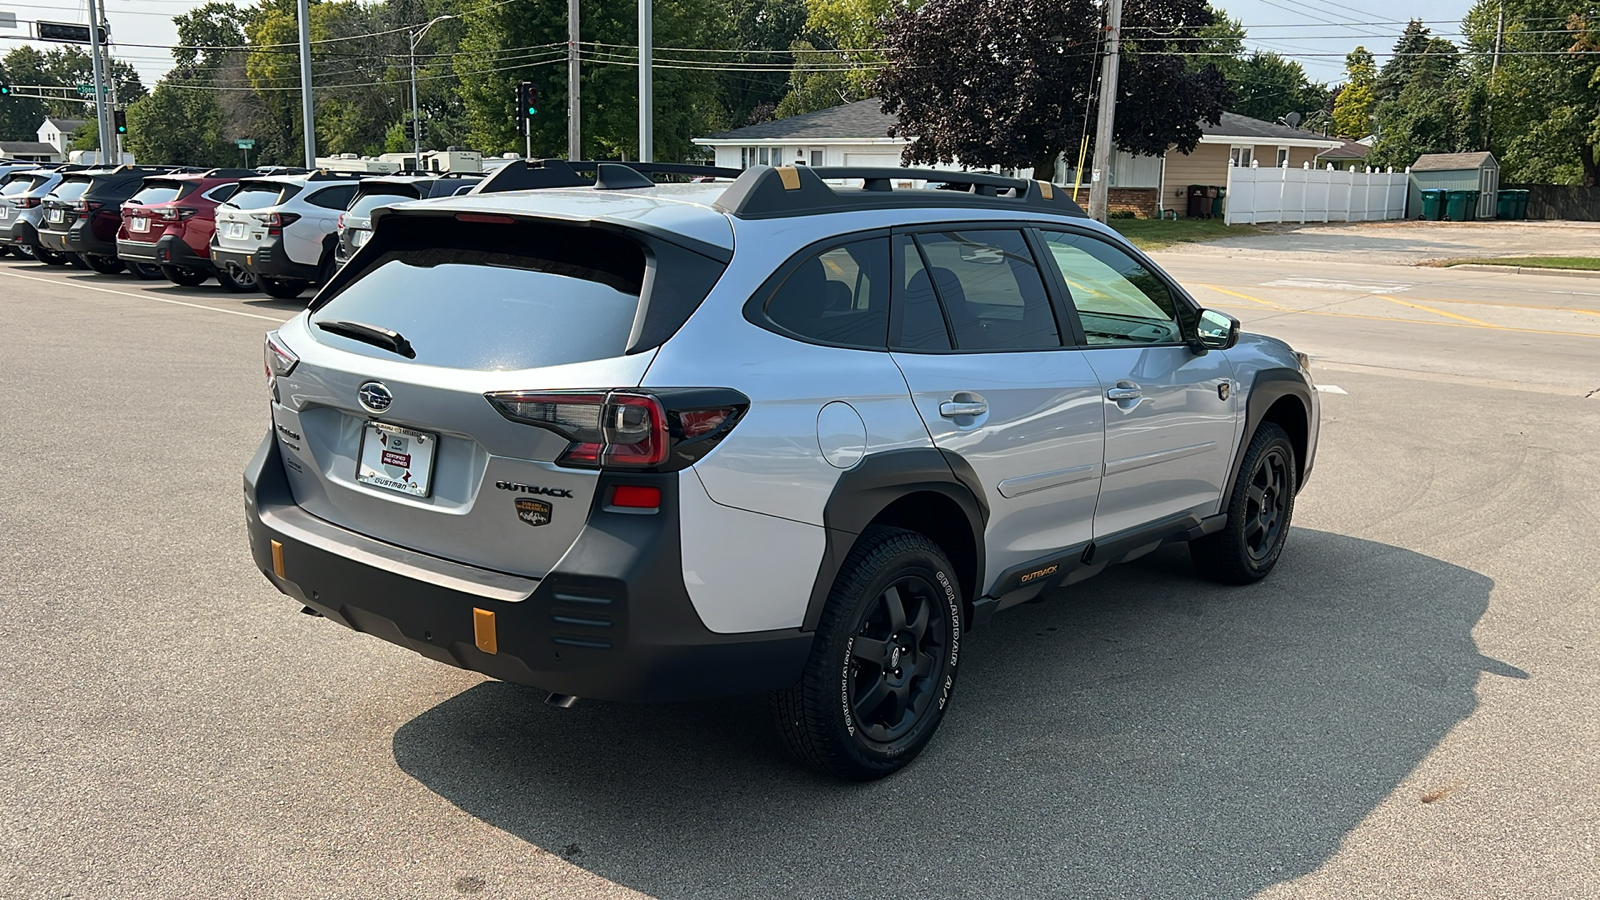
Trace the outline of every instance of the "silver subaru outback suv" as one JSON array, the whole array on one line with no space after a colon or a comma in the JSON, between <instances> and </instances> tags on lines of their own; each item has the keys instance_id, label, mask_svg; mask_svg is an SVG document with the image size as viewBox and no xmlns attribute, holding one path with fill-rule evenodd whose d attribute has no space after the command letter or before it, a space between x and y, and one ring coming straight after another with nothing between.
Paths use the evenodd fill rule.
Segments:
<instances>
[{"instance_id":1,"label":"silver subaru outback suv","mask_svg":"<svg viewBox=\"0 0 1600 900\"><path fill-rule=\"evenodd\" d=\"M1316 449L1320 408L1304 358L1276 339L1241 334L1234 318L1200 307L1172 278L1049 184L983 174L791 167L702 171L727 180L667 185L653 179L701 171L683 166L594 164L592 178L558 160L505 167L469 195L401 204L380 213L372 237L301 313L265 339L272 425L243 481L253 557L272 583L308 610L443 662L550 691L552 700L667 701L765 691L785 742L801 760L840 778L866 780L896 772L927 745L953 698L963 635L995 614L1172 542L1186 542L1201 574L1234 585L1266 577L1279 558ZM908 178L943 183L945 190L896 188Z\"/></svg>"}]
</instances>

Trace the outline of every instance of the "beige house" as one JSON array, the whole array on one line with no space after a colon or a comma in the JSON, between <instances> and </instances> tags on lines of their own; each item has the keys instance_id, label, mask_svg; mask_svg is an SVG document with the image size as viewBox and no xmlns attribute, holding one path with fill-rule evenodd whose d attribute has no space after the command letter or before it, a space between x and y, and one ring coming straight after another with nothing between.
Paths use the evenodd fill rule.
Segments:
<instances>
[{"instance_id":1,"label":"beige house","mask_svg":"<svg viewBox=\"0 0 1600 900\"><path fill-rule=\"evenodd\" d=\"M1128 210L1144 217L1185 213L1189 184L1226 186L1228 165L1299 166L1312 162L1318 153L1340 146L1342 141L1231 113L1224 113L1218 126L1203 122L1200 143L1189 155L1171 151L1159 158L1118 152L1111 168L1110 210ZM880 99L870 99L694 139L694 143L713 152L717 166L740 169L755 165L866 166L900 166L900 154L908 140L887 135L897 118L882 112ZM1076 172L1063 164L1055 172L1056 183L1074 185ZM1088 179L1082 181L1078 200L1086 204ZM1031 169L1016 173L1028 177Z\"/></svg>"}]
</instances>

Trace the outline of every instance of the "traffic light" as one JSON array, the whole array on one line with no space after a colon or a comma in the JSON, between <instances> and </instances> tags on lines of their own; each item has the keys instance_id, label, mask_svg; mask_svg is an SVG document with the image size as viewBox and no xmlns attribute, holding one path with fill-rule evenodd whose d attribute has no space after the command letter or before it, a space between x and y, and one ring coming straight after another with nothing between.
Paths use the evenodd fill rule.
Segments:
<instances>
[{"instance_id":1,"label":"traffic light","mask_svg":"<svg viewBox=\"0 0 1600 900\"><path fill-rule=\"evenodd\" d=\"M12 91L11 85L7 84L0 84L0 97L7 97L11 95Z\"/></svg>"},{"instance_id":2,"label":"traffic light","mask_svg":"<svg viewBox=\"0 0 1600 900\"><path fill-rule=\"evenodd\" d=\"M530 119L538 114L539 91L532 82L524 81L519 84L518 95L519 117Z\"/></svg>"},{"instance_id":3,"label":"traffic light","mask_svg":"<svg viewBox=\"0 0 1600 900\"><path fill-rule=\"evenodd\" d=\"M115 134L120 135L126 135L128 131L126 119L126 111L122 110L115 110L113 114Z\"/></svg>"},{"instance_id":4,"label":"traffic light","mask_svg":"<svg viewBox=\"0 0 1600 900\"><path fill-rule=\"evenodd\" d=\"M403 123L403 129L404 135L407 140L417 141L423 139L425 132L425 122L418 120L408 120Z\"/></svg>"}]
</instances>

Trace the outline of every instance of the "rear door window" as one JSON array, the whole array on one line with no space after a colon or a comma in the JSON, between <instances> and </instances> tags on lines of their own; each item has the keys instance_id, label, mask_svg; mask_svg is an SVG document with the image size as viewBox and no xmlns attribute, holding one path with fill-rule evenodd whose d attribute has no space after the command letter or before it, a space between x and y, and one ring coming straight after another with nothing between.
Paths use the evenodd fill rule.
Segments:
<instances>
[{"instance_id":1,"label":"rear door window","mask_svg":"<svg viewBox=\"0 0 1600 900\"><path fill-rule=\"evenodd\" d=\"M306 198L306 203L323 208L343 211L348 207L357 187L354 184L323 189Z\"/></svg>"},{"instance_id":2,"label":"rear door window","mask_svg":"<svg viewBox=\"0 0 1600 900\"><path fill-rule=\"evenodd\" d=\"M428 238L414 246L385 250L368 263L341 291L318 306L309 318L317 340L350 352L390 360L399 358L383 349L317 328L320 322L347 321L398 331L413 346L416 363L450 368L501 371L557 365L624 355L638 314L647 261L641 245L625 235L594 229L532 224L478 225L444 220L415 228L428 228ZM414 234L403 221L393 241ZM674 278L673 272L657 272L656 285Z\"/></svg>"},{"instance_id":3,"label":"rear door window","mask_svg":"<svg viewBox=\"0 0 1600 900\"><path fill-rule=\"evenodd\" d=\"M916 234L915 238L925 270L912 272L908 266L904 289L908 302L931 287L937 295L959 351L1046 349L1061 346L1060 332L1040 272L1021 230L973 230ZM938 337L929 317L928 331L932 339Z\"/></svg>"}]
</instances>

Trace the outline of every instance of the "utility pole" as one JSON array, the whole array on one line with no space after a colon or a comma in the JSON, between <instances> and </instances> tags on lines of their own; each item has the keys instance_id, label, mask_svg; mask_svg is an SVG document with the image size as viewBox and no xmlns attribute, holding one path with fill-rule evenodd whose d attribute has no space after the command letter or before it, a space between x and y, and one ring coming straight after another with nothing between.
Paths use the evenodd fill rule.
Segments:
<instances>
[{"instance_id":1,"label":"utility pole","mask_svg":"<svg viewBox=\"0 0 1600 900\"><path fill-rule=\"evenodd\" d=\"M309 26L309 0L298 0L298 24L300 51L300 67L303 113L303 130L305 153L305 167L309 170L316 168L316 141L314 125Z\"/></svg>"},{"instance_id":2,"label":"utility pole","mask_svg":"<svg viewBox=\"0 0 1600 900\"><path fill-rule=\"evenodd\" d=\"M652 0L638 0L639 30L639 133L640 139L639 162L653 162L653 15Z\"/></svg>"},{"instance_id":3,"label":"utility pole","mask_svg":"<svg viewBox=\"0 0 1600 900\"><path fill-rule=\"evenodd\" d=\"M1089 217L1101 222L1106 221L1119 69L1122 0L1109 0L1106 27L1106 49L1102 65L1098 116L1093 159L1089 203Z\"/></svg>"},{"instance_id":4,"label":"utility pole","mask_svg":"<svg viewBox=\"0 0 1600 900\"><path fill-rule=\"evenodd\" d=\"M568 160L581 160L581 122L579 49L580 33L580 0L568 0L567 8L568 28L568 55L567 59L568 77L567 107L568 117Z\"/></svg>"},{"instance_id":5,"label":"utility pole","mask_svg":"<svg viewBox=\"0 0 1600 900\"><path fill-rule=\"evenodd\" d=\"M1492 133L1492 119L1493 89L1502 47L1504 24L1504 4L1503 0L1499 7L1495 43L1491 66L1490 95L1486 103L1485 114L1485 128L1484 149L1489 150L1490 141Z\"/></svg>"},{"instance_id":6,"label":"utility pole","mask_svg":"<svg viewBox=\"0 0 1600 900\"><path fill-rule=\"evenodd\" d=\"M417 83L416 52L417 44L429 29L440 22L457 18L447 14L436 17L411 33L409 43L412 122L412 131L414 147L414 168L421 171L421 146L422 128L420 117Z\"/></svg>"},{"instance_id":7,"label":"utility pole","mask_svg":"<svg viewBox=\"0 0 1600 900\"><path fill-rule=\"evenodd\" d=\"M88 9L90 21L90 36L98 141L98 156L103 165L114 143L111 139L107 106L108 98L105 89L105 73L102 65L101 46L99 35L101 15L97 0L88 0Z\"/></svg>"}]
</instances>

